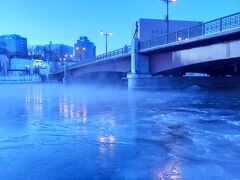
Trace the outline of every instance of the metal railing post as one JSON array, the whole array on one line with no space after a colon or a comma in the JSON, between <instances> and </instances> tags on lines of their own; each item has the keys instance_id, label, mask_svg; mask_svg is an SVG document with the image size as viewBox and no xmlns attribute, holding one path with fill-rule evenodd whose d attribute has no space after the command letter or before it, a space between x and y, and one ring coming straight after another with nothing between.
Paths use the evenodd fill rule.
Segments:
<instances>
[{"instance_id":1,"label":"metal railing post","mask_svg":"<svg viewBox=\"0 0 240 180\"><path fill-rule=\"evenodd\" d=\"M203 23L202 26L202 33L200 34L205 35L205 23Z\"/></svg>"},{"instance_id":2,"label":"metal railing post","mask_svg":"<svg viewBox=\"0 0 240 180\"><path fill-rule=\"evenodd\" d=\"M222 17L219 21L219 31L221 32L223 30L222 23L222 19L223 21Z\"/></svg>"},{"instance_id":3,"label":"metal railing post","mask_svg":"<svg viewBox=\"0 0 240 180\"><path fill-rule=\"evenodd\" d=\"M190 36L190 28L188 28L187 31L187 37L189 40Z\"/></svg>"}]
</instances>

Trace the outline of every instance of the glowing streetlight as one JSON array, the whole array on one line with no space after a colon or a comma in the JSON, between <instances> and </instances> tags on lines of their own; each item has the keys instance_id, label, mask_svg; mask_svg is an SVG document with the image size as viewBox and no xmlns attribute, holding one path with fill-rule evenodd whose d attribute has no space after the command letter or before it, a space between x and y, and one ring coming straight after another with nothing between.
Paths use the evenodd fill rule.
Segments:
<instances>
[{"instance_id":1,"label":"glowing streetlight","mask_svg":"<svg viewBox=\"0 0 240 180\"><path fill-rule=\"evenodd\" d=\"M166 2L167 8L166 23L167 21L167 34L169 34L169 3L174 3L177 1L175 0L160 0Z\"/></svg>"},{"instance_id":2,"label":"glowing streetlight","mask_svg":"<svg viewBox=\"0 0 240 180\"><path fill-rule=\"evenodd\" d=\"M106 42L106 55L108 51L108 44L107 39L108 41L108 36L112 36L114 34L112 32L106 33L105 34L102 30L100 33L100 35L105 36Z\"/></svg>"},{"instance_id":3,"label":"glowing streetlight","mask_svg":"<svg viewBox=\"0 0 240 180\"><path fill-rule=\"evenodd\" d=\"M81 50L85 51L87 49L85 47L81 48L80 47L76 47L77 52L79 50Z\"/></svg>"},{"instance_id":4,"label":"glowing streetlight","mask_svg":"<svg viewBox=\"0 0 240 180\"><path fill-rule=\"evenodd\" d=\"M86 51L86 48L84 47L81 48L77 46L75 49L77 50L75 51L79 51L79 56L81 62L82 57L81 56L84 51ZM75 53L75 55L76 55L76 54Z\"/></svg>"}]
</instances>

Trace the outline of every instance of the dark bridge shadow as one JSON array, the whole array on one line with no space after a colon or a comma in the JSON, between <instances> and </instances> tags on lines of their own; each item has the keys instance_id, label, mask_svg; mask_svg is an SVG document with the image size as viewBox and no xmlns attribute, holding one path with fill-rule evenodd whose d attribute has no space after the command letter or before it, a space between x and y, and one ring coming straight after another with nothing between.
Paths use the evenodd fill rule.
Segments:
<instances>
[{"instance_id":1,"label":"dark bridge shadow","mask_svg":"<svg viewBox=\"0 0 240 180\"><path fill-rule=\"evenodd\" d=\"M240 58L234 58L230 59L224 59L212 61L209 61L201 63L197 63L190 65L182 66L180 67L167 70L152 74L155 76L158 75L164 75L168 76L170 75L177 76L181 76L186 74L187 73L203 73L212 76L224 76L229 75L236 76L240 76Z\"/></svg>"},{"instance_id":2,"label":"dark bridge shadow","mask_svg":"<svg viewBox=\"0 0 240 180\"><path fill-rule=\"evenodd\" d=\"M71 81L72 82L77 83L94 84L100 84L123 85L127 85L127 81L125 77L126 77L126 73L120 72L111 72L107 71L109 72L94 72L83 74L82 74L79 76L74 76Z\"/></svg>"}]
</instances>

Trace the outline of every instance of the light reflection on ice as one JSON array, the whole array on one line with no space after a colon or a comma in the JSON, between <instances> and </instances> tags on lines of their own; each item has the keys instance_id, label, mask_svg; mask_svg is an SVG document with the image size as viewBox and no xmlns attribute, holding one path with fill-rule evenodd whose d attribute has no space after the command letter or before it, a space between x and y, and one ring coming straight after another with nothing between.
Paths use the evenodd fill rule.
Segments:
<instances>
[{"instance_id":1,"label":"light reflection on ice","mask_svg":"<svg viewBox=\"0 0 240 180\"><path fill-rule=\"evenodd\" d=\"M101 154L105 154L110 153L111 155L114 151L115 145L114 143L116 142L116 137L113 135L101 135L99 138L99 150Z\"/></svg>"},{"instance_id":2,"label":"light reflection on ice","mask_svg":"<svg viewBox=\"0 0 240 180\"><path fill-rule=\"evenodd\" d=\"M190 180L195 179L199 180L206 179L237 179L240 175L238 168L240 161L240 128L239 124L240 110L240 100L239 93L229 92L214 92L202 90L159 91L147 92L136 91L132 92L108 89L65 86L59 85L46 85L23 86L14 86L15 91L10 91L8 86L1 87L5 94L0 94L0 101L3 105L0 114L0 178L5 180L10 175L15 179L28 176L34 177L48 175L50 179L93 179L97 177L104 179L144 179L177 180L182 179ZM15 174L11 172L20 172Z\"/></svg>"}]
</instances>

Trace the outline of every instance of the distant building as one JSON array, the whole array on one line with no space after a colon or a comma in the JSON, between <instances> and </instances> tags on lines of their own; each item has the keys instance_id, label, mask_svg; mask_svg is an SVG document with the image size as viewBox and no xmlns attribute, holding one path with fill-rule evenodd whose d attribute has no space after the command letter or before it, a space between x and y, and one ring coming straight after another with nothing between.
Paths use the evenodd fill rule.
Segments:
<instances>
[{"instance_id":1,"label":"distant building","mask_svg":"<svg viewBox=\"0 0 240 180\"><path fill-rule=\"evenodd\" d=\"M94 43L89 40L88 39L86 36L83 36L79 38L80 39L76 41L78 42L74 45L74 55L76 60L79 61L86 60L90 60L95 59L96 55L96 47Z\"/></svg>"},{"instance_id":2,"label":"distant building","mask_svg":"<svg viewBox=\"0 0 240 180\"><path fill-rule=\"evenodd\" d=\"M5 49L6 54L11 57L27 57L28 53L27 46L27 38L22 37L19 35L14 34L10 35L6 35L0 36L0 51L4 51Z\"/></svg>"},{"instance_id":3,"label":"distant building","mask_svg":"<svg viewBox=\"0 0 240 180\"><path fill-rule=\"evenodd\" d=\"M73 47L62 44L52 44L50 43L49 45L45 45L44 48L44 60L49 61L60 61L60 59L64 59L66 55L68 58L73 56Z\"/></svg>"},{"instance_id":4,"label":"distant building","mask_svg":"<svg viewBox=\"0 0 240 180\"><path fill-rule=\"evenodd\" d=\"M34 59L39 59L43 60L44 58L44 53L45 51L44 46L38 45L30 45L32 46L28 46L28 54L29 58Z\"/></svg>"},{"instance_id":5,"label":"distant building","mask_svg":"<svg viewBox=\"0 0 240 180\"><path fill-rule=\"evenodd\" d=\"M31 67L32 66L32 62L34 62L30 59L18 58L12 58L10 61L10 70L14 70L12 71L19 70L24 70L26 66L27 67Z\"/></svg>"},{"instance_id":6,"label":"distant building","mask_svg":"<svg viewBox=\"0 0 240 180\"><path fill-rule=\"evenodd\" d=\"M138 22L139 29L138 30L138 38L142 41L150 40L151 39L167 34L167 25L166 20L156 19L140 19L136 22ZM195 21L189 21L173 20L169 20L169 33L175 32L181 30L191 27L196 26L201 24L203 22ZM134 23L133 32L134 32L136 27Z\"/></svg>"}]
</instances>

